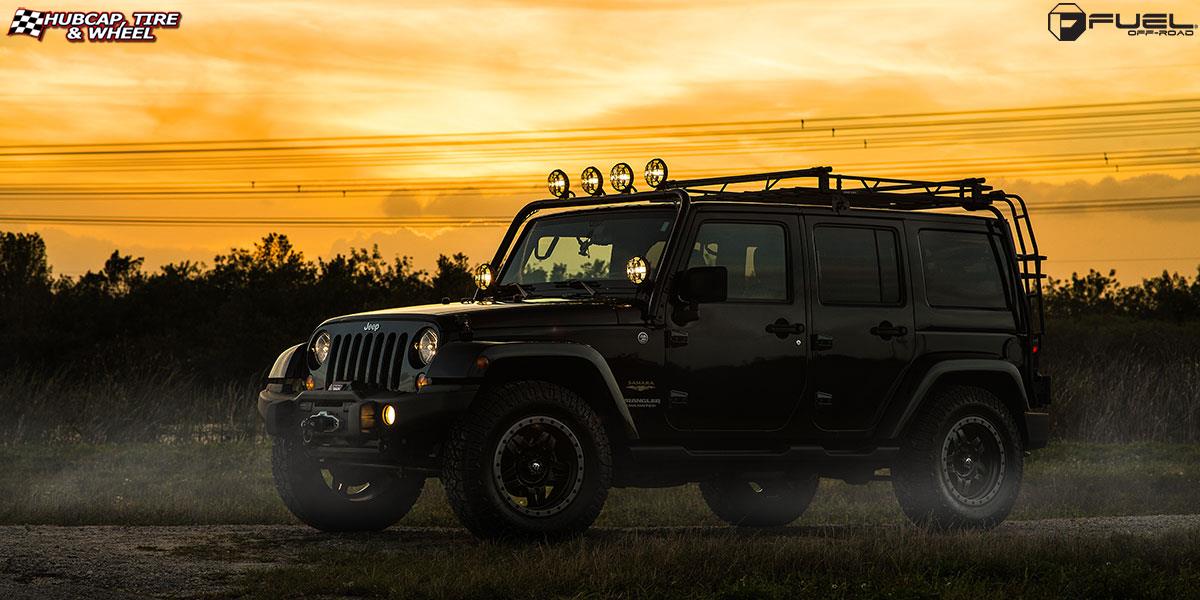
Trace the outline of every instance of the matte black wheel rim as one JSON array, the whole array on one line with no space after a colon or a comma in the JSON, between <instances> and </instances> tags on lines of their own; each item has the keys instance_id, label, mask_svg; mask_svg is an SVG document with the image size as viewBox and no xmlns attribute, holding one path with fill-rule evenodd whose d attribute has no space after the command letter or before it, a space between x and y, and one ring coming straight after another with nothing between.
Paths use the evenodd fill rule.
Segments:
<instances>
[{"instance_id":1,"label":"matte black wheel rim","mask_svg":"<svg viewBox=\"0 0 1200 600\"><path fill-rule=\"evenodd\" d=\"M501 496L513 510L523 515L533 517L549 517L567 508L578 495L583 482L584 456L582 444L572 430L563 422L548 416L529 416L511 425L499 439L493 459L494 481Z\"/></svg>"},{"instance_id":2,"label":"matte black wheel rim","mask_svg":"<svg viewBox=\"0 0 1200 600\"><path fill-rule=\"evenodd\" d=\"M957 501L968 506L979 506L987 503L999 493L1005 476L1007 465L1004 441L997 429L989 420L978 416L969 416L961 419L950 428L942 446L942 482L948 493Z\"/></svg>"}]
</instances>

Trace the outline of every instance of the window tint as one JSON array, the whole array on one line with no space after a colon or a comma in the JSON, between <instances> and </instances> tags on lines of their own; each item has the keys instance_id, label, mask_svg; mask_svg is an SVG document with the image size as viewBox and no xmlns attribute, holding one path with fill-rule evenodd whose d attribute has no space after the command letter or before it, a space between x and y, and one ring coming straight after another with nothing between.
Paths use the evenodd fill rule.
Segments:
<instances>
[{"instance_id":1,"label":"window tint","mask_svg":"<svg viewBox=\"0 0 1200 600\"><path fill-rule=\"evenodd\" d=\"M501 280L502 284L517 282L540 294L575 293L568 288L558 288L551 284L576 279L602 283L594 287L601 293L633 289L625 274L627 260L634 256L644 256L649 262L652 275L661 257L673 217L668 211L637 209L629 211L564 213L533 220L522 234L521 242L506 267Z\"/></svg>"},{"instance_id":2,"label":"window tint","mask_svg":"<svg viewBox=\"0 0 1200 600\"><path fill-rule=\"evenodd\" d=\"M728 271L728 299L732 301L741 300L767 300L782 301L788 298L787 288L788 258L786 254L786 233L784 227L776 224L726 223L707 222L701 225L687 267L706 266L724 266Z\"/></svg>"},{"instance_id":3,"label":"window tint","mask_svg":"<svg viewBox=\"0 0 1200 600\"><path fill-rule=\"evenodd\" d=\"M824 304L893 305L901 303L902 297L896 234L890 229L835 227L818 227L814 230L819 277L819 299Z\"/></svg>"},{"instance_id":4,"label":"window tint","mask_svg":"<svg viewBox=\"0 0 1200 600\"><path fill-rule=\"evenodd\" d=\"M989 235L982 232L965 232L922 230L919 235L927 298L930 306L954 308L1007 309L1004 285L999 266L998 257Z\"/></svg>"}]
</instances>

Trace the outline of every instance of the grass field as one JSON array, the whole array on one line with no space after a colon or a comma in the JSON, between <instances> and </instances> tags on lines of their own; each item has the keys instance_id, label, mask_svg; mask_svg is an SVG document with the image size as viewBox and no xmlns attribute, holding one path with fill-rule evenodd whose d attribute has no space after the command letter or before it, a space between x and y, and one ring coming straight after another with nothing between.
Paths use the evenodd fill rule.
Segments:
<instances>
[{"instance_id":1,"label":"grass field","mask_svg":"<svg viewBox=\"0 0 1200 600\"><path fill-rule=\"evenodd\" d=\"M36 445L0 446L0 458L7 467L0 475L0 524L127 524L294 523L277 497L270 478L269 446L254 443L159 445L155 444L42 446ZM1200 445L1164 444L1109 445L1060 443L1033 454L1028 461L1026 481L1012 518L1033 518L1173 513L1192 513L1200 509ZM618 489L613 491L598 524L610 526L648 526L717 525L694 486L654 490ZM887 482L877 482L858 487L826 480L813 505L799 523L890 523L904 520ZM406 525L457 527L438 483L431 480L413 512L402 523Z\"/></svg>"},{"instance_id":2,"label":"grass field","mask_svg":"<svg viewBox=\"0 0 1200 600\"><path fill-rule=\"evenodd\" d=\"M857 533L792 532L793 528L750 533L732 529L676 532L598 532L560 545L430 544L387 545L365 538L355 550L300 551L294 563L244 577L235 595L257 597L524 598L968 598L1194 598L1200 582L1200 531L1181 531L1150 537L1119 535L1102 538L1026 538L996 533L931 534L914 528L878 529Z\"/></svg>"},{"instance_id":3,"label":"grass field","mask_svg":"<svg viewBox=\"0 0 1200 600\"><path fill-rule=\"evenodd\" d=\"M176 548L175 559L238 562L272 554L269 569L257 570L235 582L231 597L550 598L825 598L1193 597L1200 586L1200 530L1181 530L1149 535L1020 535L1010 532L936 534L906 524L886 482L855 486L825 480L812 508L792 527L750 532L722 526L708 511L694 486L655 490L614 490L596 528L583 538L556 545L477 543L458 528L436 481L430 481L416 508L400 525L456 528L357 535L289 534L286 548L242 543ZM0 458L10 467L0 474L0 524L294 524L276 496L270 479L268 446L250 443L235 444L16 446L0 447ZM1058 443L1028 459L1025 485L1012 519L1198 512L1200 492L1200 445Z\"/></svg>"}]
</instances>

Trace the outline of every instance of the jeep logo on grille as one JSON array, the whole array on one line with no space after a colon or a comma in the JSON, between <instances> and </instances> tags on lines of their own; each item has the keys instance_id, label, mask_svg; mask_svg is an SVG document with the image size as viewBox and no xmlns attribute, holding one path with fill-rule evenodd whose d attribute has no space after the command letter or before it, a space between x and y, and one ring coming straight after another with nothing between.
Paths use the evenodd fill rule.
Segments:
<instances>
[{"instance_id":1,"label":"jeep logo on grille","mask_svg":"<svg viewBox=\"0 0 1200 600\"><path fill-rule=\"evenodd\" d=\"M380 330L380 323L367 322L364 326L363 330L366 331L372 331L372 332Z\"/></svg>"}]
</instances>

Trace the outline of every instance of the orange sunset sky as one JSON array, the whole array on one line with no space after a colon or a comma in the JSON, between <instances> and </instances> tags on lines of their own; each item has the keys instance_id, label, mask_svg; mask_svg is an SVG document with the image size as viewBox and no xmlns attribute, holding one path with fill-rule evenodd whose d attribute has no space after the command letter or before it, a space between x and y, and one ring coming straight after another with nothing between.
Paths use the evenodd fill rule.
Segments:
<instances>
[{"instance_id":1,"label":"orange sunset sky","mask_svg":"<svg viewBox=\"0 0 1200 600\"><path fill-rule=\"evenodd\" d=\"M1200 37L1132 38L1112 29L1089 30L1077 42L1058 42L1046 29L1051 2L750 2L746 1L386 2L21 1L36 10L179 10L181 28L159 31L157 44L68 44L62 30L48 30L42 43L28 36L0 36L0 230L41 232L56 273L74 275L100 267L112 249L145 257L147 266L212 257L275 230L286 233L311 258L377 243L384 255L405 254L427 269L439 253L465 252L476 262L490 255L503 230L495 224L525 201L544 197L545 173L559 166L575 177L586 166L628 161L639 171L647 159L661 155L677 176L700 176L742 170L831 165L839 171L890 177L980 176L1028 198L1052 276L1113 266L1127 283L1167 268L1194 276L1200 255ZM1079 0L1087 11L1177 13L1177 22L1200 23L1200 3L1175 1Z\"/></svg>"}]
</instances>

